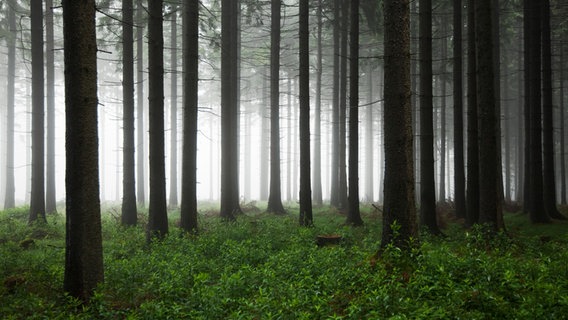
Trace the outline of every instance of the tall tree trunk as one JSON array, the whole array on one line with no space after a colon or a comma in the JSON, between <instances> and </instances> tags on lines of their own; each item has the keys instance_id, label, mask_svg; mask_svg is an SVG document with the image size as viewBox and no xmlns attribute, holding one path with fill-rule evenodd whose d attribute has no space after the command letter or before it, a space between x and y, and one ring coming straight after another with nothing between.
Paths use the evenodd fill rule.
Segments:
<instances>
[{"instance_id":1,"label":"tall tree trunk","mask_svg":"<svg viewBox=\"0 0 568 320\"><path fill-rule=\"evenodd\" d=\"M145 207L146 202L145 189L145 160L147 155L145 152L145 143L144 114L144 62L144 32L145 14L146 10L143 5L143 0L137 0L136 16L137 30L136 28L137 58L136 65L137 73L136 97L137 129L137 142L136 146L137 158L137 175L136 179L137 183L137 199L138 203L141 207Z\"/></svg>"},{"instance_id":2,"label":"tall tree trunk","mask_svg":"<svg viewBox=\"0 0 568 320\"><path fill-rule=\"evenodd\" d=\"M269 85L269 75L265 74L263 69L262 80L263 85L262 88L262 102L259 108L259 113L261 117L261 141L259 145L260 159L261 162L260 167L260 201L267 201L269 192L269 152L265 152L269 149L270 139L270 135L269 128L270 124L269 113L270 110L269 105L270 97L267 89Z\"/></svg>"},{"instance_id":3,"label":"tall tree trunk","mask_svg":"<svg viewBox=\"0 0 568 320\"><path fill-rule=\"evenodd\" d=\"M183 2L183 66L184 72L183 85L185 97L184 101L183 126L183 133L182 190L180 214L180 225L183 230L190 232L196 232L198 227L197 214L197 178L196 174L197 168L197 141L198 119L198 74L199 54L198 50L199 26L199 0L192 0Z\"/></svg>"},{"instance_id":4,"label":"tall tree trunk","mask_svg":"<svg viewBox=\"0 0 568 320\"><path fill-rule=\"evenodd\" d=\"M170 122L171 129L170 132L170 175L169 180L170 184L169 207L175 209L178 205L178 181L177 177L178 152L177 115L178 111L177 76L178 72L177 53L177 6L173 6L171 16L171 42L170 46L171 54L171 74L170 101L171 105Z\"/></svg>"},{"instance_id":5,"label":"tall tree trunk","mask_svg":"<svg viewBox=\"0 0 568 320\"><path fill-rule=\"evenodd\" d=\"M349 197L347 223L352 225L359 226L363 224L360 213L359 206L359 114L358 110L359 106L359 0L351 0L351 4L350 53L350 78L349 121Z\"/></svg>"},{"instance_id":6,"label":"tall tree trunk","mask_svg":"<svg viewBox=\"0 0 568 320\"><path fill-rule=\"evenodd\" d=\"M492 28L497 27L492 25L491 16L491 0L477 0L475 4L475 23L477 74L477 95L479 106L479 180L480 184L479 195L479 223L487 224L495 231L504 230L500 203L501 199L498 178L498 172L495 168L501 168L499 152L500 152L497 134L499 125L499 120L496 113L497 106L494 79L494 74Z\"/></svg>"},{"instance_id":7,"label":"tall tree trunk","mask_svg":"<svg viewBox=\"0 0 568 320\"><path fill-rule=\"evenodd\" d=\"M468 111L467 118L467 128L468 132L467 139L467 174L466 217L466 225L471 226L475 224L479 221L479 161L478 120L477 85L476 72L477 67L476 58L475 27L475 0L468 0L467 4L468 18L468 29L467 33L468 41L468 60L467 83L468 81L467 104Z\"/></svg>"},{"instance_id":8,"label":"tall tree trunk","mask_svg":"<svg viewBox=\"0 0 568 320\"><path fill-rule=\"evenodd\" d=\"M315 109L314 120L314 143L313 176L313 200L316 205L322 205L323 201L322 202L321 161L321 96L322 80L323 66L322 59L323 61L322 52L322 30L323 26L322 17L322 0L318 0L317 5L317 50L316 83Z\"/></svg>"},{"instance_id":9,"label":"tall tree trunk","mask_svg":"<svg viewBox=\"0 0 568 320\"><path fill-rule=\"evenodd\" d=\"M280 93L279 89L280 77L280 40L281 10L281 0L271 0L271 43L270 66L270 122L271 126L270 139L270 190L267 211L279 214L285 213L282 203L281 196L281 168L280 145Z\"/></svg>"},{"instance_id":10,"label":"tall tree trunk","mask_svg":"<svg viewBox=\"0 0 568 320\"><path fill-rule=\"evenodd\" d=\"M565 128L566 124L565 117L565 100L564 93L565 95L564 81L565 83L564 74L564 65L565 61L564 48L565 44L562 44L560 51L560 73L559 77L560 81L560 100L559 104L560 114L560 177L561 181L560 196L560 203L565 206L567 202L566 181L566 170L565 147Z\"/></svg>"},{"instance_id":11,"label":"tall tree trunk","mask_svg":"<svg viewBox=\"0 0 568 320\"><path fill-rule=\"evenodd\" d=\"M238 172L239 168L238 157L238 136L239 132L238 123L239 110L238 103L238 44L237 40L238 32L238 14L239 1L231 0L222 0L222 36L221 40L222 44L221 57L221 118L222 132L221 136L222 140L221 169L221 208L220 213L222 218L228 220L235 220L235 214L240 213L239 198Z\"/></svg>"},{"instance_id":12,"label":"tall tree trunk","mask_svg":"<svg viewBox=\"0 0 568 320\"><path fill-rule=\"evenodd\" d=\"M44 74L43 65L44 61L43 42L43 10L41 1L31 1L30 6L31 16L32 58L32 183L29 222L32 223L38 220L45 221L45 183L44 122Z\"/></svg>"},{"instance_id":13,"label":"tall tree trunk","mask_svg":"<svg viewBox=\"0 0 568 320\"><path fill-rule=\"evenodd\" d=\"M303 226L309 226L313 225L311 189L310 162L310 123L309 68L309 0L300 0L299 7L299 72L300 86L299 90L300 102L300 171L300 204L299 223Z\"/></svg>"},{"instance_id":14,"label":"tall tree trunk","mask_svg":"<svg viewBox=\"0 0 568 320\"><path fill-rule=\"evenodd\" d=\"M524 119L527 115L526 110L527 107L526 102L527 97L525 93L524 97L518 95L517 100L518 104L517 117L517 163L516 167L517 169L516 173L517 177L516 194L516 200L520 203L524 204L527 193L525 188L526 186L524 181L526 176L525 154L529 151L526 145L526 138L524 134L526 132L525 125L528 118ZM524 70L524 64L525 62L523 58L528 53L523 50L524 41L518 41L518 70ZM517 89L518 93L523 92L524 87L523 76L518 75ZM523 30L523 21L520 21L519 29ZM524 206L524 208L528 208L528 206Z\"/></svg>"},{"instance_id":15,"label":"tall tree trunk","mask_svg":"<svg viewBox=\"0 0 568 320\"><path fill-rule=\"evenodd\" d=\"M462 0L453 0L453 26L454 24L453 37L454 44L453 51L453 92L454 114L454 166L455 204L456 216L460 218L465 218L466 214L465 179L464 154L464 134L463 109L463 61L462 38Z\"/></svg>"},{"instance_id":16,"label":"tall tree trunk","mask_svg":"<svg viewBox=\"0 0 568 320\"><path fill-rule=\"evenodd\" d=\"M14 164L14 137L15 121L14 117L15 101L16 53L16 15L15 10L12 5L9 5L8 18L8 25L10 33L10 37L7 37L8 43L7 98L7 107L6 144L6 173L4 209L9 209L15 207L15 187Z\"/></svg>"},{"instance_id":17,"label":"tall tree trunk","mask_svg":"<svg viewBox=\"0 0 568 320\"><path fill-rule=\"evenodd\" d=\"M97 286L104 278L99 189L97 113L98 104L97 95L97 56L95 17L95 0L81 1L63 0L65 80L66 146L66 242L64 284L64 290L74 297L86 302L92 295Z\"/></svg>"},{"instance_id":18,"label":"tall tree trunk","mask_svg":"<svg viewBox=\"0 0 568 320\"><path fill-rule=\"evenodd\" d=\"M53 0L46 0L45 17L46 36L45 47L46 52L45 56L46 86L46 106L47 112L46 160L46 164L45 209L47 213L56 213L56 196L55 161L55 85L54 62L54 45Z\"/></svg>"},{"instance_id":19,"label":"tall tree trunk","mask_svg":"<svg viewBox=\"0 0 568 320\"><path fill-rule=\"evenodd\" d=\"M339 98L340 96L339 107L339 200L340 200L338 209L348 209L347 182L347 169L346 156L347 128L346 124L347 120L347 101L348 55L348 40L349 8L347 0L342 0L341 5L341 29L340 79Z\"/></svg>"},{"instance_id":20,"label":"tall tree trunk","mask_svg":"<svg viewBox=\"0 0 568 320\"><path fill-rule=\"evenodd\" d=\"M435 175L434 158L434 138L433 115L432 86L433 79L432 72L432 5L431 0L420 0L419 5L419 10L420 20L419 24L420 42L419 54L420 58L420 129L420 174L421 178L420 187L420 222L422 226L427 228L432 234L439 234L441 233L438 227L436 217Z\"/></svg>"},{"instance_id":21,"label":"tall tree trunk","mask_svg":"<svg viewBox=\"0 0 568 320\"><path fill-rule=\"evenodd\" d=\"M126 0L122 2L123 53L123 80L122 84L123 88L123 148L123 193L121 223L124 225L137 225L137 216L135 174L135 167L134 114L134 66L133 11L133 0Z\"/></svg>"},{"instance_id":22,"label":"tall tree trunk","mask_svg":"<svg viewBox=\"0 0 568 320\"><path fill-rule=\"evenodd\" d=\"M381 247L383 248L392 243L400 247L409 247L411 239L416 239L417 234L414 186L413 148L412 121L410 69L410 59L409 0L384 0L385 51L384 57L385 61L384 90L385 105L384 111L385 159L385 175L383 229Z\"/></svg>"},{"instance_id":23,"label":"tall tree trunk","mask_svg":"<svg viewBox=\"0 0 568 320\"><path fill-rule=\"evenodd\" d=\"M366 172L365 177L365 194L366 192L365 201L372 203L374 200L374 181L373 149L374 151L373 144L373 91L374 93L373 84L373 72L372 64L368 62L367 67L368 90L367 105L365 115L365 168Z\"/></svg>"},{"instance_id":24,"label":"tall tree trunk","mask_svg":"<svg viewBox=\"0 0 568 320\"><path fill-rule=\"evenodd\" d=\"M332 108L332 141L331 164L331 177L330 182L331 186L330 195L330 204L335 207L339 207L341 202L339 190L339 153L340 155L339 146L339 126L340 116L339 97L340 75L340 15L341 9L340 4L341 0L333 0L333 7L334 16L333 27L333 77Z\"/></svg>"},{"instance_id":25,"label":"tall tree trunk","mask_svg":"<svg viewBox=\"0 0 568 320\"><path fill-rule=\"evenodd\" d=\"M542 36L542 92L543 96L542 103L542 121L543 131L542 135L543 159L543 195L544 207L547 213L551 218L558 219L566 219L558 210L556 206L556 184L554 162L554 144L553 111L552 67L551 39L550 18L550 0L544 0L541 2Z\"/></svg>"},{"instance_id":26,"label":"tall tree trunk","mask_svg":"<svg viewBox=\"0 0 568 320\"><path fill-rule=\"evenodd\" d=\"M165 166L164 127L164 78L163 55L164 46L163 31L163 0L149 0L148 7L149 20L148 27L149 95L149 154L150 176L150 195L148 229L147 236L149 242L154 238L162 239L168 232L168 223L166 197Z\"/></svg>"},{"instance_id":27,"label":"tall tree trunk","mask_svg":"<svg viewBox=\"0 0 568 320\"><path fill-rule=\"evenodd\" d=\"M439 178L439 202L446 202L446 142L446 91L446 80L447 46L447 22L445 17L443 16L441 30L442 28L441 52L441 74L439 78L440 84L440 93L441 97L440 110L440 155Z\"/></svg>"}]
</instances>

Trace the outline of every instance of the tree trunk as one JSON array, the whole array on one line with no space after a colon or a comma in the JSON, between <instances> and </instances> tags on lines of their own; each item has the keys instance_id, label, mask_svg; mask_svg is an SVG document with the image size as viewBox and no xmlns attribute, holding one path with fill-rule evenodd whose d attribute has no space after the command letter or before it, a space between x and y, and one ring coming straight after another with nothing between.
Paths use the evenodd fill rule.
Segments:
<instances>
[{"instance_id":1,"label":"tree trunk","mask_svg":"<svg viewBox=\"0 0 568 320\"><path fill-rule=\"evenodd\" d=\"M300 0L299 7L299 72L300 86L299 90L300 102L300 161L300 205L299 222L301 226L313 226L310 172L310 123L309 68L309 0Z\"/></svg>"},{"instance_id":2,"label":"tree trunk","mask_svg":"<svg viewBox=\"0 0 568 320\"><path fill-rule=\"evenodd\" d=\"M238 160L239 156L238 151L238 118L239 114L238 105L238 44L237 40L238 26L237 16L239 4L239 1L231 0L222 0L222 36L221 40L222 44L221 57L221 121L222 125L221 144L221 206L220 213L222 218L228 220L235 220L235 214L240 213L238 175L239 165Z\"/></svg>"},{"instance_id":3,"label":"tree trunk","mask_svg":"<svg viewBox=\"0 0 568 320\"><path fill-rule=\"evenodd\" d=\"M409 0L384 0L385 51L385 80L384 99L385 97L384 118L385 152L385 177L383 227L381 246L383 248L392 243L399 247L407 247L411 245L410 241L417 238L415 195L414 191L413 156L412 116L410 82L410 53Z\"/></svg>"},{"instance_id":4,"label":"tree trunk","mask_svg":"<svg viewBox=\"0 0 568 320\"><path fill-rule=\"evenodd\" d=\"M498 172L497 168L501 168L499 152L498 132L499 120L495 111L497 106L494 79L493 47L492 32L493 25L491 19L491 0L477 0L475 4L475 23L477 74L477 97L479 105L479 182L480 186L479 193L479 222L490 226L493 231L504 230L504 225L501 217L500 204L500 188L498 184Z\"/></svg>"},{"instance_id":5,"label":"tree trunk","mask_svg":"<svg viewBox=\"0 0 568 320\"><path fill-rule=\"evenodd\" d=\"M463 115L463 63L462 40L462 0L453 0L454 19L453 22L454 27L453 34L454 45L453 50L453 92L454 114L454 168L455 202L456 216L460 218L465 218L466 214L465 179L464 154L464 136L463 132L464 128Z\"/></svg>"},{"instance_id":6,"label":"tree trunk","mask_svg":"<svg viewBox=\"0 0 568 320\"><path fill-rule=\"evenodd\" d=\"M163 40L163 15L162 17L163 4L163 0L149 0L148 7L149 20L148 29L149 93L149 154L150 176L150 195L148 229L147 237L149 242L154 238L162 239L168 232L168 223L166 199L164 128L164 79L163 56L164 43Z\"/></svg>"},{"instance_id":7,"label":"tree trunk","mask_svg":"<svg viewBox=\"0 0 568 320\"><path fill-rule=\"evenodd\" d=\"M177 115L178 111L177 77L178 73L177 52L177 7L174 4L171 15L171 63L171 74L170 101L171 105L170 122L171 129L170 144L170 175L169 180L170 184L169 207L174 208L178 207L178 172L177 168L178 160L178 144Z\"/></svg>"},{"instance_id":8,"label":"tree trunk","mask_svg":"<svg viewBox=\"0 0 568 320\"><path fill-rule=\"evenodd\" d=\"M196 175L197 167L197 144L198 122L198 73L199 55L198 51L199 21L199 0L190 0L183 3L183 62L184 76L183 84L185 97L184 101L183 126L183 133L182 190L180 214L180 225L182 229L188 232L196 232L198 227L197 214L197 179Z\"/></svg>"},{"instance_id":9,"label":"tree trunk","mask_svg":"<svg viewBox=\"0 0 568 320\"><path fill-rule=\"evenodd\" d=\"M340 79L339 98L340 96L339 107L339 191L339 204L338 208L344 210L348 209L347 169L346 156L347 129L346 125L347 119L347 103L348 61L348 36L349 14L348 0L343 0L341 3L341 29Z\"/></svg>"},{"instance_id":10,"label":"tree trunk","mask_svg":"<svg viewBox=\"0 0 568 320\"><path fill-rule=\"evenodd\" d=\"M136 146L137 158L137 175L136 179L137 183L137 199L138 203L141 207L145 207L146 202L145 191L145 160L147 155L145 152L145 147L144 110L144 72L144 40L144 29L145 17L144 13L146 12L142 0L137 0L136 19L138 25L136 30L137 56L136 60L137 76L136 96L137 101L136 105L137 109L137 142Z\"/></svg>"},{"instance_id":11,"label":"tree trunk","mask_svg":"<svg viewBox=\"0 0 568 320\"><path fill-rule=\"evenodd\" d=\"M259 107L259 113L261 117L261 143L259 144L260 160L261 161L260 168L260 201L267 201L269 192L269 165L270 161L269 158L270 152L267 152L270 144L270 133L269 129L270 123L269 115L270 109L269 105L270 97L267 88L269 85L269 75L266 75L263 69L262 80L263 85L262 90L262 103Z\"/></svg>"},{"instance_id":12,"label":"tree trunk","mask_svg":"<svg viewBox=\"0 0 568 320\"><path fill-rule=\"evenodd\" d=\"M339 195L339 144L339 125L340 117L339 96L340 74L340 15L341 9L340 4L341 0L333 0L333 7L334 16L333 27L333 69L332 118L332 141L331 164L331 177L330 182L331 186L330 197L330 206L339 207L341 201Z\"/></svg>"},{"instance_id":13,"label":"tree trunk","mask_svg":"<svg viewBox=\"0 0 568 320\"><path fill-rule=\"evenodd\" d=\"M97 286L104 278L99 189L97 109L97 56L95 16L95 4L93 0L83 1L63 0L65 78L66 148L66 242L64 284L64 290L74 297L86 302L92 295Z\"/></svg>"},{"instance_id":14,"label":"tree trunk","mask_svg":"<svg viewBox=\"0 0 568 320\"><path fill-rule=\"evenodd\" d=\"M350 53L350 81L349 136L349 197L347 223L357 226L363 225L359 208L359 114L358 110L359 106L359 0L351 0L351 4Z\"/></svg>"},{"instance_id":15,"label":"tree trunk","mask_svg":"<svg viewBox=\"0 0 568 320\"><path fill-rule=\"evenodd\" d=\"M8 24L10 35L7 39L8 41L8 59L7 82L7 111L6 115L7 119L6 132L6 176L4 209L9 209L15 207L15 187L14 164L14 138L15 120L14 116L15 102L15 88L16 66L16 16L15 9L11 6L9 6L8 17Z\"/></svg>"},{"instance_id":16,"label":"tree trunk","mask_svg":"<svg viewBox=\"0 0 568 320\"><path fill-rule=\"evenodd\" d=\"M371 63L368 63L367 67L368 89L367 105L365 116L365 172L366 170L365 179L365 194L366 192L365 200L370 203L374 202L374 181L373 148L373 90L373 69Z\"/></svg>"},{"instance_id":17,"label":"tree trunk","mask_svg":"<svg viewBox=\"0 0 568 320\"><path fill-rule=\"evenodd\" d=\"M44 76L43 65L44 61L43 42L43 11L41 1L31 1L30 6L31 15L32 67L32 183L29 222L32 223L38 220L45 221L45 181L44 124Z\"/></svg>"},{"instance_id":18,"label":"tree trunk","mask_svg":"<svg viewBox=\"0 0 568 320\"><path fill-rule=\"evenodd\" d=\"M317 7L317 52L316 83L315 109L314 120L314 137L313 182L313 200L316 205L322 205L323 201L322 202L321 161L321 99L322 77L323 70L322 55L322 29L323 25L322 18L322 0L318 0Z\"/></svg>"},{"instance_id":19,"label":"tree trunk","mask_svg":"<svg viewBox=\"0 0 568 320\"><path fill-rule=\"evenodd\" d=\"M441 73L439 77L441 101L440 106L440 154L439 177L439 202L446 202L446 142L447 144L446 135L446 77L447 69L446 71L447 55L447 26L448 22L444 15L442 19L442 24L441 28L442 32L441 49Z\"/></svg>"},{"instance_id":20,"label":"tree trunk","mask_svg":"<svg viewBox=\"0 0 568 320\"><path fill-rule=\"evenodd\" d=\"M565 148L565 127L566 123L565 118L565 100L564 93L565 95L564 81L564 69L565 68L561 67L559 76L560 82L560 100L559 104L560 114L560 177L561 181L560 196L560 201L562 205L566 205L567 201L566 182L566 171ZM565 62L564 59L564 43L560 50L560 58L561 66L563 66Z\"/></svg>"},{"instance_id":21,"label":"tree trunk","mask_svg":"<svg viewBox=\"0 0 568 320\"><path fill-rule=\"evenodd\" d=\"M56 196L55 161L55 86L54 63L54 45L53 0L46 0L45 17L46 37L45 46L46 52L45 57L46 79L46 105L47 109L46 163L45 209L47 213L56 213Z\"/></svg>"},{"instance_id":22,"label":"tree trunk","mask_svg":"<svg viewBox=\"0 0 568 320\"><path fill-rule=\"evenodd\" d=\"M122 4L123 51L123 155L123 190L122 209L121 224L131 226L137 224L137 216L135 174L135 167L134 114L134 83L133 22L133 0L124 0Z\"/></svg>"},{"instance_id":23,"label":"tree trunk","mask_svg":"<svg viewBox=\"0 0 568 320\"><path fill-rule=\"evenodd\" d=\"M440 234L436 218L435 172L434 159L434 129L433 125L432 76L432 5L431 0L420 0L419 5L420 25L419 27L420 39L419 57L420 69L420 172L421 179L420 186L420 222L422 226L427 228L432 234Z\"/></svg>"},{"instance_id":24,"label":"tree trunk","mask_svg":"<svg viewBox=\"0 0 568 320\"><path fill-rule=\"evenodd\" d=\"M270 190L267 211L279 214L285 213L282 203L281 196L281 168L280 145L280 93L279 89L280 69L280 36L281 14L281 0L271 0L271 43L270 66L270 122L271 126L270 141Z\"/></svg>"},{"instance_id":25,"label":"tree trunk","mask_svg":"<svg viewBox=\"0 0 568 320\"><path fill-rule=\"evenodd\" d=\"M467 121L467 128L468 132L467 139L467 166L466 225L471 227L479 221L479 154L478 125L477 81L476 76L477 63L476 62L475 23L475 0L468 0L467 4L468 16L468 63L467 80L468 84L467 103L468 108Z\"/></svg>"}]
</instances>

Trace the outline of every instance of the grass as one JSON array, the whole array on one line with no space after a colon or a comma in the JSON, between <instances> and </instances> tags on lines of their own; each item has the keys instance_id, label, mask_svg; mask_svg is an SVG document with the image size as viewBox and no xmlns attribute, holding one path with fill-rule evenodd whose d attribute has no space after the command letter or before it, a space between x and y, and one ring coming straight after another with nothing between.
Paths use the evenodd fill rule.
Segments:
<instances>
[{"instance_id":1,"label":"grass","mask_svg":"<svg viewBox=\"0 0 568 320\"><path fill-rule=\"evenodd\" d=\"M419 246L408 254L389 247L376 264L371 258L380 244L380 215L371 208L362 208L366 225L358 229L344 226L345 216L326 207L315 209L315 228L299 228L294 207L287 216L266 215L251 204L245 215L239 217L237 223L224 223L212 216L213 208L200 217L201 230L198 236L183 235L175 226L178 213L172 211L170 234L164 241L147 246L143 227L123 228L118 225L115 214L104 214L103 224L105 282L98 288L91 304L84 306L63 294L64 219L62 215L48 216L48 224L27 226L27 208L20 208L0 213L0 319L327 319L562 319L568 316L568 224L530 225L525 216L510 213L506 217L510 236L501 235L489 240L477 229L465 231L458 224L450 222L445 230L447 237L443 239L423 235ZM316 235L338 233L343 237L341 245L321 248L315 245Z\"/></svg>"}]
</instances>

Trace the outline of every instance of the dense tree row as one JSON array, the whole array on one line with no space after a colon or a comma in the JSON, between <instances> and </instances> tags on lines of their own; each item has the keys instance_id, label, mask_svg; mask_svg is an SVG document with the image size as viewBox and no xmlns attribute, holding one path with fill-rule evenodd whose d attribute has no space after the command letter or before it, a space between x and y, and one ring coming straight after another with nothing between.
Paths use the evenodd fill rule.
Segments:
<instances>
[{"instance_id":1,"label":"dense tree row","mask_svg":"<svg viewBox=\"0 0 568 320\"><path fill-rule=\"evenodd\" d=\"M220 216L232 222L242 213L241 200L267 200L269 213L285 214L284 200L300 200L299 224L313 225L312 206L326 202L346 213L347 224L362 225L359 201L383 202L383 246L393 242L403 247L416 238L418 225L438 235L437 202L453 202L456 216L464 219L466 225L483 224L493 231L504 230L503 202L520 201L534 223L565 218L557 211L557 202L566 203L564 132L566 6L558 1L454 1L360 0L183 1L63 1L61 9L49 1L2 1L0 27L6 54L5 152L3 185L5 209L16 205L16 168L30 162L29 187L30 222L45 221L46 213L56 212L57 130L65 130L65 209L67 217L67 243L65 289L77 297L87 300L97 282L103 281L99 199L121 199L121 220L124 225L137 225L138 207L149 205L148 241L168 234L168 209L181 205L180 227L189 232L198 232L198 199L205 193L220 202ZM57 108L57 73L59 48L64 50L65 109ZM31 136L29 161L15 153L16 132ZM31 133L15 126L28 121L25 97L31 95ZM17 74L25 70L17 61L31 65L31 85ZM57 113L65 113L65 124L57 120Z\"/></svg>"}]
</instances>

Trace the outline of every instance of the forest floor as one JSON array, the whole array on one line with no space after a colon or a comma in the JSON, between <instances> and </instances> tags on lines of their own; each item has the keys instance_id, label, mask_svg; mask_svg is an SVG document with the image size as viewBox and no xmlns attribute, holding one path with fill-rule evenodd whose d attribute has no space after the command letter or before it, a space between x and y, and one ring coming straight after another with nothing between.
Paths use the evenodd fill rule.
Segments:
<instances>
[{"instance_id":1,"label":"forest floor","mask_svg":"<svg viewBox=\"0 0 568 320\"><path fill-rule=\"evenodd\" d=\"M63 294L64 252L64 214L49 215L47 224L27 226L27 207L0 212L0 319L371 319L566 319L568 315L568 221L538 226L530 224L526 216L519 213L506 214L507 233L490 238L478 229L465 230L457 219L446 218L441 221L446 237L438 238L423 234L416 248L409 253L403 253L395 248L388 248L378 261L373 258L380 244L381 228L381 212L369 206L362 207L365 226L357 228L344 226L345 216L328 207L316 208L313 228L298 227L297 208L289 207L289 215L275 216L264 213L254 203L243 206L246 212L233 223L221 222L214 214L215 208L204 209L199 219L199 235L183 235L175 225L180 212L170 213L170 235L163 241L147 245L143 227L146 215L140 214L141 227L120 228L116 207L106 208L103 218L105 281L97 290L90 304L83 305ZM342 236L340 244L322 247L316 244L317 235L334 234Z\"/></svg>"}]
</instances>

